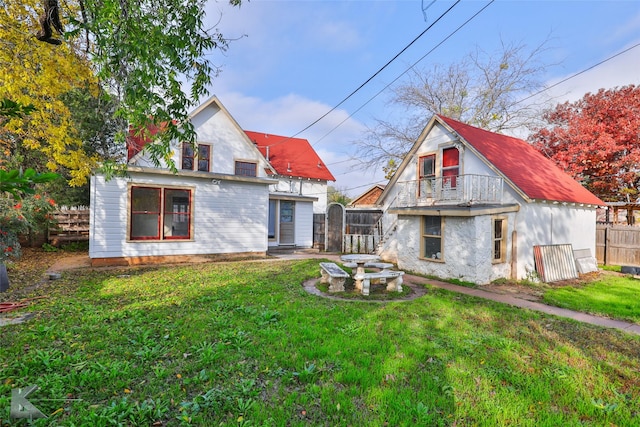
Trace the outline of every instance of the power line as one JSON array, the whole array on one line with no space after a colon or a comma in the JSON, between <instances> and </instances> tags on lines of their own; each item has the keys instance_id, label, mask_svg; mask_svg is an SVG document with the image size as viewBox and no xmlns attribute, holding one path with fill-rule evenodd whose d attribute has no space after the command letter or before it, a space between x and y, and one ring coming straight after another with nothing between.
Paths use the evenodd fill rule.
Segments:
<instances>
[{"instance_id":1,"label":"power line","mask_svg":"<svg viewBox=\"0 0 640 427\"><path fill-rule=\"evenodd\" d=\"M413 64L375 94L338 124L315 142L312 146L314 146L325 138L372 101L409 71L415 67L419 63L432 53L471 21L477 17L481 13L496 0L492 0L488 3L469 18L435 46Z\"/></svg>"},{"instance_id":2,"label":"power line","mask_svg":"<svg viewBox=\"0 0 640 427\"><path fill-rule=\"evenodd\" d=\"M372 80L392 63L403 53L425 34L438 22L452 10L456 6L462 1L458 0L451 6L423 31L384 65L364 82L343 99L341 101L320 117L304 128L290 137L272 145L271 146L282 144L288 140L296 137L316 124L326 117L354 95L358 92Z\"/></svg>"},{"instance_id":3,"label":"power line","mask_svg":"<svg viewBox=\"0 0 640 427\"><path fill-rule=\"evenodd\" d=\"M640 43L638 43L605 59L595 64L573 74L563 79L558 82L522 99L511 105L517 105L517 104L534 97L559 85L568 81L593 69L603 64L640 46ZM374 97L378 95L377 93ZM385 87L383 90L387 88ZM332 131L336 129L334 128ZM347 117L350 118L351 116Z\"/></svg>"},{"instance_id":4,"label":"power line","mask_svg":"<svg viewBox=\"0 0 640 427\"><path fill-rule=\"evenodd\" d=\"M570 76L566 78L561 80L550 86L544 88L537 92L515 102L511 105L513 106L532 98L561 84L593 69L639 46L640 46L640 42L634 45L599 62Z\"/></svg>"}]
</instances>

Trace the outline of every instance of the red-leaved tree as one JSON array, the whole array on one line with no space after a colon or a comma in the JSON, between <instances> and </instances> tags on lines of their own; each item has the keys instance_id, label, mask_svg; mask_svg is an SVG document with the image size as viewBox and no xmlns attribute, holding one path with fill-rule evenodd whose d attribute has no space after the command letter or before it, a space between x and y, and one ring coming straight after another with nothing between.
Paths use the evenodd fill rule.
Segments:
<instances>
[{"instance_id":1,"label":"red-leaved tree","mask_svg":"<svg viewBox=\"0 0 640 427\"><path fill-rule=\"evenodd\" d=\"M588 93L581 99L572 103L566 102L543 114L543 120L547 125L530 136L529 140L538 150L551 159L588 189L605 201L625 201L629 198L635 202L640 185L640 86L631 85L620 88L607 90L601 89L595 94Z\"/></svg>"}]
</instances>

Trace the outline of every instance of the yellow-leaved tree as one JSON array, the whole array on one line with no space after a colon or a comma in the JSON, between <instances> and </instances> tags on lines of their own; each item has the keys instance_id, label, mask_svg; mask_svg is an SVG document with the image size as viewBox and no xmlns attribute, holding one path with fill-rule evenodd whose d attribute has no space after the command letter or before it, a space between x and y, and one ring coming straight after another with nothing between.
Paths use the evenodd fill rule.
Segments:
<instances>
[{"instance_id":1,"label":"yellow-leaved tree","mask_svg":"<svg viewBox=\"0 0 640 427\"><path fill-rule=\"evenodd\" d=\"M92 168L98 159L85 153L82 142L78 139L70 111L62 100L63 95L80 88L98 91L98 84L87 58L82 56L80 47L69 43L55 45L38 41L34 35L40 27L37 16L42 13L42 0L20 0L1 3L0 8L0 99L7 99L25 105L32 105L35 109L28 115L13 117L4 124L0 137L0 152L9 156L16 152L19 145L24 148L41 152L47 169L54 171L65 168L70 176L69 184L77 186L85 184ZM74 3L69 3L66 7L72 7Z\"/></svg>"}]
</instances>

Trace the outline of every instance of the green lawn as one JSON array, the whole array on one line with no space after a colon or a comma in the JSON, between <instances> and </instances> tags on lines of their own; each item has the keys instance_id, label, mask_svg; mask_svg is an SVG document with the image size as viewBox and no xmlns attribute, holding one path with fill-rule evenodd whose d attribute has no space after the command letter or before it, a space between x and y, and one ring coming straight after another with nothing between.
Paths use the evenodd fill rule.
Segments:
<instances>
[{"instance_id":1,"label":"green lawn","mask_svg":"<svg viewBox=\"0 0 640 427\"><path fill-rule=\"evenodd\" d=\"M572 286L566 286L550 289L545 292L543 298L544 302L550 304L566 308L610 317L640 323L640 280L625 276L606 274L601 274L597 280L578 287Z\"/></svg>"},{"instance_id":2,"label":"green lawn","mask_svg":"<svg viewBox=\"0 0 640 427\"><path fill-rule=\"evenodd\" d=\"M47 290L48 296L28 308L39 315L25 324L0 327L0 420L8 420L11 389L36 384L41 388L28 398L51 418L35 425L72 425L325 426L627 426L636 423L640 414L640 337L590 326L431 288L424 297L408 302L375 303L331 300L307 294L300 283L318 275L318 260L202 264L178 267L67 273Z\"/></svg>"}]
</instances>

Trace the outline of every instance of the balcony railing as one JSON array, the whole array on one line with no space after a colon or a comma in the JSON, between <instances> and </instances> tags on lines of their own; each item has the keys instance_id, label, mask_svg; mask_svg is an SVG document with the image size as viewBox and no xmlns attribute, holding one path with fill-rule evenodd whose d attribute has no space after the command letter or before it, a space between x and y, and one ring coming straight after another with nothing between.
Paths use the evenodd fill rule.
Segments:
<instances>
[{"instance_id":1,"label":"balcony railing","mask_svg":"<svg viewBox=\"0 0 640 427\"><path fill-rule=\"evenodd\" d=\"M480 175L459 175L400 182L396 183L399 189L394 207L406 207L429 206L440 204L498 204L502 202L503 188L503 179L499 177Z\"/></svg>"}]
</instances>

